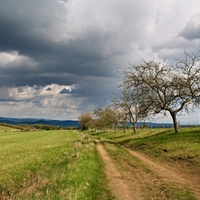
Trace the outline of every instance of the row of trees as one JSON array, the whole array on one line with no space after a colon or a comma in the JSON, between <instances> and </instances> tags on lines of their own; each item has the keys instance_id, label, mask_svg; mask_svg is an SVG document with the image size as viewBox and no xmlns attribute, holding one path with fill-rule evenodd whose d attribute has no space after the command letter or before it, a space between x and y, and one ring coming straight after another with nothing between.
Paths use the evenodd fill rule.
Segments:
<instances>
[{"instance_id":1,"label":"row of trees","mask_svg":"<svg viewBox=\"0 0 200 200\"><path fill-rule=\"evenodd\" d=\"M79 122L84 128L93 127L97 127L104 128L112 125L116 128L119 123L125 124L129 121L133 126L134 134L136 131L136 123L141 120L149 119L160 113L162 113L164 117L168 112L172 118L175 132L179 132L179 126L177 118L177 114L184 111L188 113L200 105L200 62L199 64L200 53L194 54L190 54L184 51L185 58L176 60L175 64L167 64L165 61L161 62L156 62L153 60L149 62L142 60L141 64L137 65L132 65L127 69L123 71L123 78L119 87L120 93L112 99L112 105L108 107L95 110L91 113L82 114L79 118ZM87 118L91 120L86 120Z\"/></svg>"},{"instance_id":2,"label":"row of trees","mask_svg":"<svg viewBox=\"0 0 200 200\"><path fill-rule=\"evenodd\" d=\"M105 130L112 127L112 129L113 127L116 131L118 126L120 123L121 118L122 120L122 113L119 112L113 109L109 106L104 108L99 108L95 110L93 111L95 112L88 112L80 115L78 120L82 127L82 129L86 130L92 128Z\"/></svg>"}]
</instances>

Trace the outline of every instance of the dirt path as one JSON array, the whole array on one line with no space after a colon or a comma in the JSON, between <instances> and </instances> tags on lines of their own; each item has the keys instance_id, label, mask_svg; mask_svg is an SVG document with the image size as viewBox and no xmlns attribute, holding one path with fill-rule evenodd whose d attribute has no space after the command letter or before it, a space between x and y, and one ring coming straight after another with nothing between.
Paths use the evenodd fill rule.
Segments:
<instances>
[{"instance_id":1,"label":"dirt path","mask_svg":"<svg viewBox=\"0 0 200 200\"><path fill-rule=\"evenodd\" d=\"M194 177L189 176L186 174L174 172L176 171L176 169L172 169L168 166L164 166L160 163L158 163L143 155L139 153L123 147L125 149L132 155L140 160L145 164L148 165L149 168L154 171L160 176L161 176L163 180L170 182L174 182L182 185L190 189L195 193L196 197L200 199L200 180L199 180Z\"/></svg>"},{"instance_id":2,"label":"dirt path","mask_svg":"<svg viewBox=\"0 0 200 200\"><path fill-rule=\"evenodd\" d=\"M97 143L97 148L105 164L105 172L109 181L109 186L114 196L119 200L138 200L142 199L139 192L139 188L137 189L136 190L137 186L133 187L131 187L135 189L135 191L131 190L126 182L126 180L124 180L121 174L117 169L112 161L112 160L108 155L103 146L99 143Z\"/></svg>"},{"instance_id":3,"label":"dirt path","mask_svg":"<svg viewBox=\"0 0 200 200\"><path fill-rule=\"evenodd\" d=\"M163 164L156 162L148 157L143 155L139 153L126 148L122 147L127 151L133 156L137 158L146 166L153 172L153 174L149 174L138 169L127 172L123 171L117 169L112 160L104 148L100 143L97 143L97 148L105 164L105 172L109 181L109 186L114 196L119 200L141 200L149 198L144 198L143 191L141 191L141 188L144 188L146 184L154 184L153 188L154 187L158 187L164 182L168 183L170 182L182 188L189 189L194 192L195 196L200 200L200 181L198 178L192 177L186 174L179 172L174 168L168 166L164 166ZM130 165L129 160L126 164L123 160L120 161L126 166ZM166 191L164 191L160 194L161 194Z\"/></svg>"}]
</instances>

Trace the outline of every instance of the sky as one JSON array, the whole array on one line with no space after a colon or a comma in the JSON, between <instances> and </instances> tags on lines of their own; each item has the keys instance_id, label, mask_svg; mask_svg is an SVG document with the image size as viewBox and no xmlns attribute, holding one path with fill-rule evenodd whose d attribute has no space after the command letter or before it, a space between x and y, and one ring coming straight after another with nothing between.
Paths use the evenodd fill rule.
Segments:
<instances>
[{"instance_id":1,"label":"sky","mask_svg":"<svg viewBox=\"0 0 200 200\"><path fill-rule=\"evenodd\" d=\"M138 64L143 59L148 61L153 59L173 61L183 56L183 50L195 53L200 50L200 0L169 0L165 1L155 0L116 0L103 0L99 1L89 0L5 0L0 0L0 116L5 117L57 119L61 120L76 119L81 114L109 104L112 97L117 93L121 77L120 71L128 68L130 64ZM187 115L183 113L178 116L181 122L190 123L200 123L200 110ZM171 123L171 118L155 119Z\"/></svg>"}]
</instances>

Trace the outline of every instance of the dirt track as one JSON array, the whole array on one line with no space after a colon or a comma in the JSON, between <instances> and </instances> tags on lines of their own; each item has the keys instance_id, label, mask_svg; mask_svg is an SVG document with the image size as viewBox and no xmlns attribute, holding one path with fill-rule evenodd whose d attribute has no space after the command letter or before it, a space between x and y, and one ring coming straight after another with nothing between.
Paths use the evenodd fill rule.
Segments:
<instances>
[{"instance_id":1,"label":"dirt track","mask_svg":"<svg viewBox=\"0 0 200 200\"><path fill-rule=\"evenodd\" d=\"M146 164L153 170L160 175L163 179L164 180L171 182L175 182L182 185L186 186L192 190L199 199L200 199L200 184L199 180L188 176L189 175L184 174L179 172L180 173L174 172L178 170L174 169L170 169L170 167L165 167L160 163L158 163L137 152L133 151L129 149L126 149L129 153L135 157L139 158L140 160Z\"/></svg>"},{"instance_id":2,"label":"dirt track","mask_svg":"<svg viewBox=\"0 0 200 200\"><path fill-rule=\"evenodd\" d=\"M131 169L132 172L119 171L116 167L101 143L97 143L97 148L105 164L105 172L109 181L109 186L112 191L114 196L119 200L129 200L133 199L135 200L148 199L145 198L141 189L145 184L154 184L154 187L160 187L160 185L166 182L168 183L170 182L177 185L182 188L187 188L191 190L195 195L200 200L200 181L194 177L192 178L186 174L179 172L178 174L177 169L167 166L163 166L163 164L157 162L139 153L123 147L120 147L128 151L131 155L137 158L152 171L155 173L149 174L143 171ZM128 166L126 163L126 166L130 167L132 166ZM166 191L162 191L163 194ZM160 199L165 199L164 197ZM125 163L123 163L125 167Z\"/></svg>"},{"instance_id":3,"label":"dirt track","mask_svg":"<svg viewBox=\"0 0 200 200\"><path fill-rule=\"evenodd\" d=\"M105 164L105 172L109 181L109 187L110 187L112 191L114 196L119 200L132 200L141 199L141 197L138 191L138 190L133 191L129 189L127 182L126 184L126 180L124 180L121 174L117 169L112 161L112 160L108 155L104 148L103 147L99 142L97 145L97 149L98 149L101 156Z\"/></svg>"}]
</instances>

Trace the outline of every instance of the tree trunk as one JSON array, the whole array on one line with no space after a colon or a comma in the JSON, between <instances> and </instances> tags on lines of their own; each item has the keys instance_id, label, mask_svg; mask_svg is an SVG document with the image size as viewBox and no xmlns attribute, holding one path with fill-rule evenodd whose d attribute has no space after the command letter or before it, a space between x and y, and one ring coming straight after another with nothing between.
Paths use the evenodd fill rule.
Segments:
<instances>
[{"instance_id":1,"label":"tree trunk","mask_svg":"<svg viewBox=\"0 0 200 200\"><path fill-rule=\"evenodd\" d=\"M124 124L123 129L124 131L122 132L126 133L126 126Z\"/></svg>"},{"instance_id":2,"label":"tree trunk","mask_svg":"<svg viewBox=\"0 0 200 200\"><path fill-rule=\"evenodd\" d=\"M115 134L117 131L117 124L115 124L114 126Z\"/></svg>"},{"instance_id":3,"label":"tree trunk","mask_svg":"<svg viewBox=\"0 0 200 200\"><path fill-rule=\"evenodd\" d=\"M123 122L123 132L126 133L126 130L127 122Z\"/></svg>"},{"instance_id":4,"label":"tree trunk","mask_svg":"<svg viewBox=\"0 0 200 200\"><path fill-rule=\"evenodd\" d=\"M133 123L133 133L136 134L136 123Z\"/></svg>"},{"instance_id":5,"label":"tree trunk","mask_svg":"<svg viewBox=\"0 0 200 200\"><path fill-rule=\"evenodd\" d=\"M179 132L179 127L176 115L176 113L170 112L171 115L173 120L174 128L174 129L176 133Z\"/></svg>"}]
</instances>

